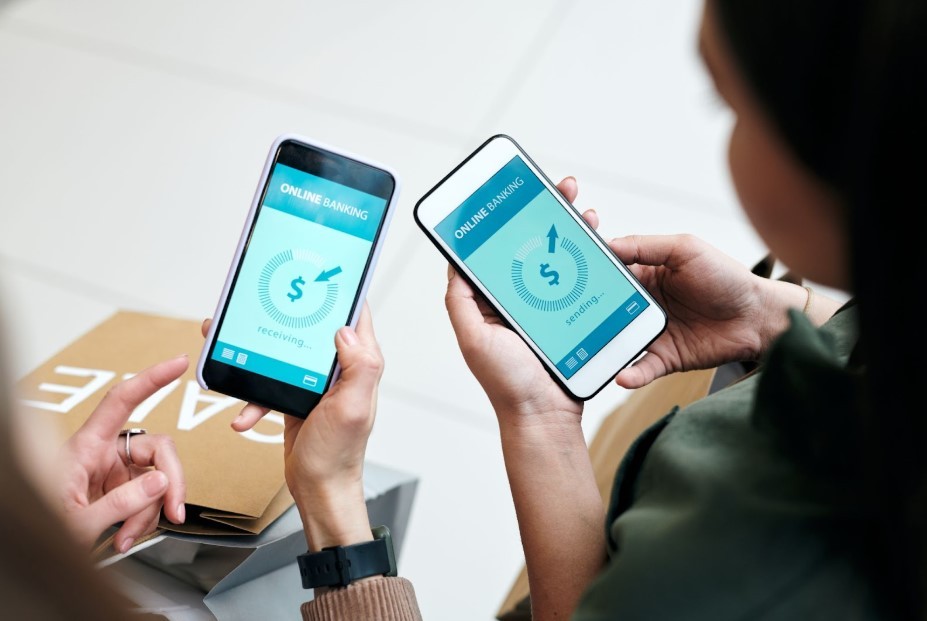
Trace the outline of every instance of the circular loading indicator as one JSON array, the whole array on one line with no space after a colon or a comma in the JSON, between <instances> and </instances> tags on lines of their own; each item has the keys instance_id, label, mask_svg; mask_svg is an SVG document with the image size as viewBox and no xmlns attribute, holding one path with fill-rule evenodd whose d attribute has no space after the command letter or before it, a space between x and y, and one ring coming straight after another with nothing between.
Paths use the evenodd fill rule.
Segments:
<instances>
[{"instance_id":1,"label":"circular loading indicator","mask_svg":"<svg viewBox=\"0 0 927 621\"><path fill-rule=\"evenodd\" d=\"M325 261L318 255L308 250L285 250L272 257L261 271L258 283L258 294L260 303L271 319L284 326L293 329L302 329L315 325L324 319L334 307L338 294L339 287L337 283L331 282L312 282L311 277L309 283L303 283L305 287L313 286L326 285L326 290L320 305L309 313L302 313L297 315L281 310L274 301L271 292L271 280L278 269L290 262L297 261L310 264L322 271Z\"/></svg>"},{"instance_id":2,"label":"circular loading indicator","mask_svg":"<svg viewBox=\"0 0 927 621\"><path fill-rule=\"evenodd\" d=\"M529 240L518 250L512 263L511 272L512 281L518 296L530 306L536 309L550 312L561 311L578 301L582 295L588 282L588 265L584 256L577 245L566 238L561 238L559 245L573 260L576 272L576 280L571 290L564 296L554 299L545 299L532 292L525 283L524 274L524 263L528 254L547 242L546 238L538 236Z\"/></svg>"}]
</instances>

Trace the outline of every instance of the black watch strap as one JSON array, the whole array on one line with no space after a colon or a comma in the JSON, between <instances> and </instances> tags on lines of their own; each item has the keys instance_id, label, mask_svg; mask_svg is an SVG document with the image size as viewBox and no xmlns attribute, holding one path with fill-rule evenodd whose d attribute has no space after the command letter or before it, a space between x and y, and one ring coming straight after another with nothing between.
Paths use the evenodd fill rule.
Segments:
<instances>
[{"instance_id":1,"label":"black watch strap","mask_svg":"<svg viewBox=\"0 0 927 621\"><path fill-rule=\"evenodd\" d=\"M387 528L382 526L373 529L374 540L353 545L326 548L318 552L299 555L297 559L304 588L329 587L344 587L358 579L379 575L396 576L396 564L391 537Z\"/></svg>"}]
</instances>

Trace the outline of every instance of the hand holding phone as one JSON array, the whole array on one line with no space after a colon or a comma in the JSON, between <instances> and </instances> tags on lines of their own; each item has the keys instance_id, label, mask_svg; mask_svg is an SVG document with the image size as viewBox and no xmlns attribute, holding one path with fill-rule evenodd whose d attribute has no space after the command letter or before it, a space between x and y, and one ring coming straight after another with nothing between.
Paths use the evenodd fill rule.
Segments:
<instances>
[{"instance_id":1,"label":"hand holding phone","mask_svg":"<svg viewBox=\"0 0 927 621\"><path fill-rule=\"evenodd\" d=\"M526 344L558 384L575 399L589 399L657 337L666 326L666 316L656 302L511 137L496 136L487 141L421 199L415 207L416 222L457 270ZM506 351L498 351L501 358L507 358ZM510 373L520 373L522 369L511 368Z\"/></svg>"},{"instance_id":2,"label":"hand holding phone","mask_svg":"<svg viewBox=\"0 0 927 621\"><path fill-rule=\"evenodd\" d=\"M340 326L356 324L398 194L398 177L387 167L299 136L280 136L272 145L198 364L198 378L201 386L274 410L305 418L338 376L334 336Z\"/></svg>"},{"instance_id":3,"label":"hand holding phone","mask_svg":"<svg viewBox=\"0 0 927 621\"><path fill-rule=\"evenodd\" d=\"M528 415L537 423L543 416L547 423L564 422L568 424L580 423L583 406L553 381L547 369L516 332L512 330L486 302L482 295L471 286L469 282L458 274L452 265L448 265L448 281L445 299L448 314L460 347L468 366L489 397L495 411L501 420ZM556 186L569 202L575 200L577 185L574 179L568 177ZM593 228L598 227L598 218L594 212L585 212L584 217Z\"/></svg>"}]
</instances>

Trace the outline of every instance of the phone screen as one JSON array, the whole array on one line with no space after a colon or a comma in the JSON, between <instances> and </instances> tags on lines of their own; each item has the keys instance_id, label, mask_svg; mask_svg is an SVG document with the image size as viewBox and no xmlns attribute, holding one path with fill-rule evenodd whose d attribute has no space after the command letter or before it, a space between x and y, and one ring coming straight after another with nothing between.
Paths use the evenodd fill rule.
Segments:
<instances>
[{"instance_id":1,"label":"phone screen","mask_svg":"<svg viewBox=\"0 0 927 621\"><path fill-rule=\"evenodd\" d=\"M574 375L650 304L519 156L515 156L434 228L437 233L567 380Z\"/></svg>"},{"instance_id":2,"label":"phone screen","mask_svg":"<svg viewBox=\"0 0 927 621\"><path fill-rule=\"evenodd\" d=\"M349 174L336 181L285 164L278 159L271 170L242 260L210 356L212 360L316 393L324 392L335 363L334 333L349 320L388 204L389 192L379 197L352 186Z\"/></svg>"}]
</instances>

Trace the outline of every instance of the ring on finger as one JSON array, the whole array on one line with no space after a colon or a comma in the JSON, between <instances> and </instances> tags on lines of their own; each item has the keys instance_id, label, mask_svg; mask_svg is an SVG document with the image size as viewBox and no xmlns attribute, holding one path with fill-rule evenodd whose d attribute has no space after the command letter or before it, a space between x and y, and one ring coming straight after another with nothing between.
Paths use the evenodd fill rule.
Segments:
<instances>
[{"instance_id":1,"label":"ring on finger","mask_svg":"<svg viewBox=\"0 0 927 621\"><path fill-rule=\"evenodd\" d=\"M125 437L125 452L122 458L125 465L132 466L135 464L131 456L131 437L134 435L146 434L148 430L140 428L131 428L127 429L124 429L119 432L119 437Z\"/></svg>"}]
</instances>

